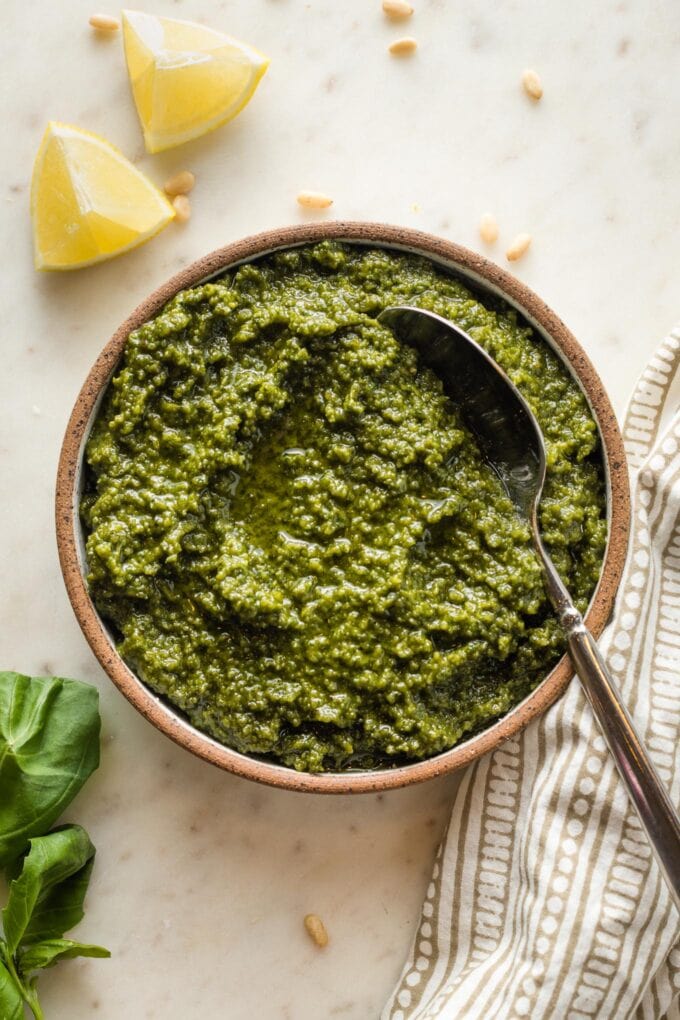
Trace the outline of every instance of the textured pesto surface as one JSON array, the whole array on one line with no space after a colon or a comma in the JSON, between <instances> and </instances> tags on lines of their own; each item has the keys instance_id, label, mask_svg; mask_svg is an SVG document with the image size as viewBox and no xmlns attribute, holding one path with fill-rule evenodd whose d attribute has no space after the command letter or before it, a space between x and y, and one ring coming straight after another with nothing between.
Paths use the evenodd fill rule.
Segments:
<instances>
[{"instance_id":1,"label":"textured pesto surface","mask_svg":"<svg viewBox=\"0 0 680 1020\"><path fill-rule=\"evenodd\" d=\"M389 303L413 303L454 320L485 347L523 391L544 429L549 453L548 477L541 514L544 536L556 564L583 610L597 582L606 538L604 496L596 429L583 397L552 352L501 305L485 307L465 286L422 258L327 242L265 258L175 297L156 319L133 332L87 445L88 483L82 506L92 596L118 636L120 652L146 683L184 710L194 725L240 751L267 755L298 769L320 770L394 763L431 756L506 712L540 680L562 652L558 629L548 608L529 535L434 376L374 318Z\"/></svg>"}]
</instances>

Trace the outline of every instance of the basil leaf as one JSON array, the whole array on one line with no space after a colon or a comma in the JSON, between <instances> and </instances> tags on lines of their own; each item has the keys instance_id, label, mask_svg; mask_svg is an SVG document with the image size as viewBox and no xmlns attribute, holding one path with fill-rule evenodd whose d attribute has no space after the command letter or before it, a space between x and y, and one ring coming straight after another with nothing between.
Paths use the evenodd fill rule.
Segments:
<instances>
[{"instance_id":1,"label":"basil leaf","mask_svg":"<svg viewBox=\"0 0 680 1020\"><path fill-rule=\"evenodd\" d=\"M106 949L99 946L86 944L66 939L50 939L32 945L19 956L19 965L23 974L27 974L33 970L51 967L61 960L82 957L108 958L112 954Z\"/></svg>"},{"instance_id":2,"label":"basil leaf","mask_svg":"<svg viewBox=\"0 0 680 1020\"><path fill-rule=\"evenodd\" d=\"M95 849L84 829L79 826L71 825L55 830L47 835L32 839L21 873L10 885L8 902L2 914L5 939L10 953L15 954L20 945L60 937L83 918L83 904L94 860Z\"/></svg>"},{"instance_id":3,"label":"basil leaf","mask_svg":"<svg viewBox=\"0 0 680 1020\"><path fill-rule=\"evenodd\" d=\"M13 672L0 672L0 854L0 868L5 868L24 851L30 838L47 832L78 792L99 763L99 739L100 723L97 689L79 681L61 678L31 677Z\"/></svg>"},{"instance_id":4,"label":"basil leaf","mask_svg":"<svg viewBox=\"0 0 680 1020\"><path fill-rule=\"evenodd\" d=\"M2 960L0 960L0 1016L5 1020L24 1020L25 1015L22 996L17 986Z\"/></svg>"}]
</instances>

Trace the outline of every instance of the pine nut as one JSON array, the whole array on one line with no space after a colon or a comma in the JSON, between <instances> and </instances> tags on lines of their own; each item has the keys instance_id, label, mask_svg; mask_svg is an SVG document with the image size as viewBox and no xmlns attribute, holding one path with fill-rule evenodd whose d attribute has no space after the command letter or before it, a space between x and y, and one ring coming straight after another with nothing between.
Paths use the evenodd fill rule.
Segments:
<instances>
[{"instance_id":1,"label":"pine nut","mask_svg":"<svg viewBox=\"0 0 680 1020\"><path fill-rule=\"evenodd\" d=\"M508 261L515 261L521 258L526 252L531 244L532 238L530 234L522 233L516 236L506 252L506 257Z\"/></svg>"},{"instance_id":2,"label":"pine nut","mask_svg":"<svg viewBox=\"0 0 680 1020\"><path fill-rule=\"evenodd\" d=\"M404 37L394 41L388 48L390 53L397 56L404 56L412 54L416 49L418 44L414 38L408 37Z\"/></svg>"},{"instance_id":3,"label":"pine nut","mask_svg":"<svg viewBox=\"0 0 680 1020\"><path fill-rule=\"evenodd\" d=\"M383 0L382 7L384 13L389 17L395 19L404 19L410 17L413 13L413 7L404 0Z\"/></svg>"},{"instance_id":4,"label":"pine nut","mask_svg":"<svg viewBox=\"0 0 680 1020\"><path fill-rule=\"evenodd\" d=\"M324 193L311 191L301 191L296 198L299 205L305 208L316 209L323 209L333 205L333 199Z\"/></svg>"},{"instance_id":5,"label":"pine nut","mask_svg":"<svg viewBox=\"0 0 680 1020\"><path fill-rule=\"evenodd\" d=\"M527 69L523 72L522 79L522 85L527 95L536 101L540 100L543 94L543 87L539 76L535 70Z\"/></svg>"},{"instance_id":6,"label":"pine nut","mask_svg":"<svg viewBox=\"0 0 680 1020\"><path fill-rule=\"evenodd\" d=\"M103 14L92 14L89 19L89 23L91 27L99 31L106 32L113 32L119 30L120 26L120 22L117 18Z\"/></svg>"},{"instance_id":7,"label":"pine nut","mask_svg":"<svg viewBox=\"0 0 680 1020\"><path fill-rule=\"evenodd\" d=\"M185 223L191 218L191 207L190 202L186 195L182 194L174 196L172 203L175 210L175 220L179 223Z\"/></svg>"},{"instance_id":8,"label":"pine nut","mask_svg":"<svg viewBox=\"0 0 680 1020\"><path fill-rule=\"evenodd\" d=\"M193 188L195 184L195 175L189 171L185 170L179 172L167 180L164 186L164 190L168 196L174 196L188 194Z\"/></svg>"},{"instance_id":9,"label":"pine nut","mask_svg":"<svg viewBox=\"0 0 680 1020\"><path fill-rule=\"evenodd\" d=\"M489 213L485 213L480 220L479 231L481 237L484 242L488 244L494 243L497 239L499 234L499 230L497 222L493 215Z\"/></svg>"},{"instance_id":10,"label":"pine nut","mask_svg":"<svg viewBox=\"0 0 680 1020\"><path fill-rule=\"evenodd\" d=\"M310 937L319 948L323 948L328 945L329 939L326 929L323 922L319 916L314 914L307 914L304 919L304 925Z\"/></svg>"}]
</instances>

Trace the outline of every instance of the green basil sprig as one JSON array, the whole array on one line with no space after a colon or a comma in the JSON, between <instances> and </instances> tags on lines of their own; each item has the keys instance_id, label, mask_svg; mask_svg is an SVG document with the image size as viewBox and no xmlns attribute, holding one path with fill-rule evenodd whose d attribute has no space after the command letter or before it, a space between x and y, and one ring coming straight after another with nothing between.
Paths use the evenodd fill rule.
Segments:
<instances>
[{"instance_id":1,"label":"green basil sprig","mask_svg":"<svg viewBox=\"0 0 680 1020\"><path fill-rule=\"evenodd\" d=\"M76 680L46 677L33 678L13 672L0 672L0 868L5 868L25 850L30 837L46 833L82 787L99 763L100 720L97 689Z\"/></svg>"},{"instance_id":2,"label":"green basil sprig","mask_svg":"<svg viewBox=\"0 0 680 1020\"><path fill-rule=\"evenodd\" d=\"M78 681L60 678L31 678L17 673L0 672L0 864L11 879L8 901L2 913L2 935L0 939L0 1017L4 1020L24 1020L24 1004L29 1006L36 1020L44 1018L36 991L37 972L62 960L78 956L107 957L111 954L104 948L63 938L83 918L83 904L94 862L95 849L83 827L66 824L48 831L99 763L100 722L97 689Z\"/></svg>"}]
</instances>

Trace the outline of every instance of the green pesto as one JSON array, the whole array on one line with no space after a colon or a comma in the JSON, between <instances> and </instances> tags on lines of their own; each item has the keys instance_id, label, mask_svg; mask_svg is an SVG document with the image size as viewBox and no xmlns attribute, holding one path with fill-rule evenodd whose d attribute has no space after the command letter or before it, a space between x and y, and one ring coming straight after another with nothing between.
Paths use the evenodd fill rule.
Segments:
<instances>
[{"instance_id":1,"label":"green pesto","mask_svg":"<svg viewBox=\"0 0 680 1020\"><path fill-rule=\"evenodd\" d=\"M87 444L88 481L82 504L92 597L118 637L121 655L149 686L182 709L196 726L231 747L310 771L395 764L434 755L508 711L544 676L563 650L527 531L435 376L375 318L390 303L411 303L451 318L486 348L519 387L539 418L548 446L548 475L540 517L546 544L579 607L584 610L599 577L606 537L605 502L597 430L583 396L554 354L503 304L476 295L425 258L326 242L271 255L176 296L155 319L132 333Z\"/></svg>"}]
</instances>

